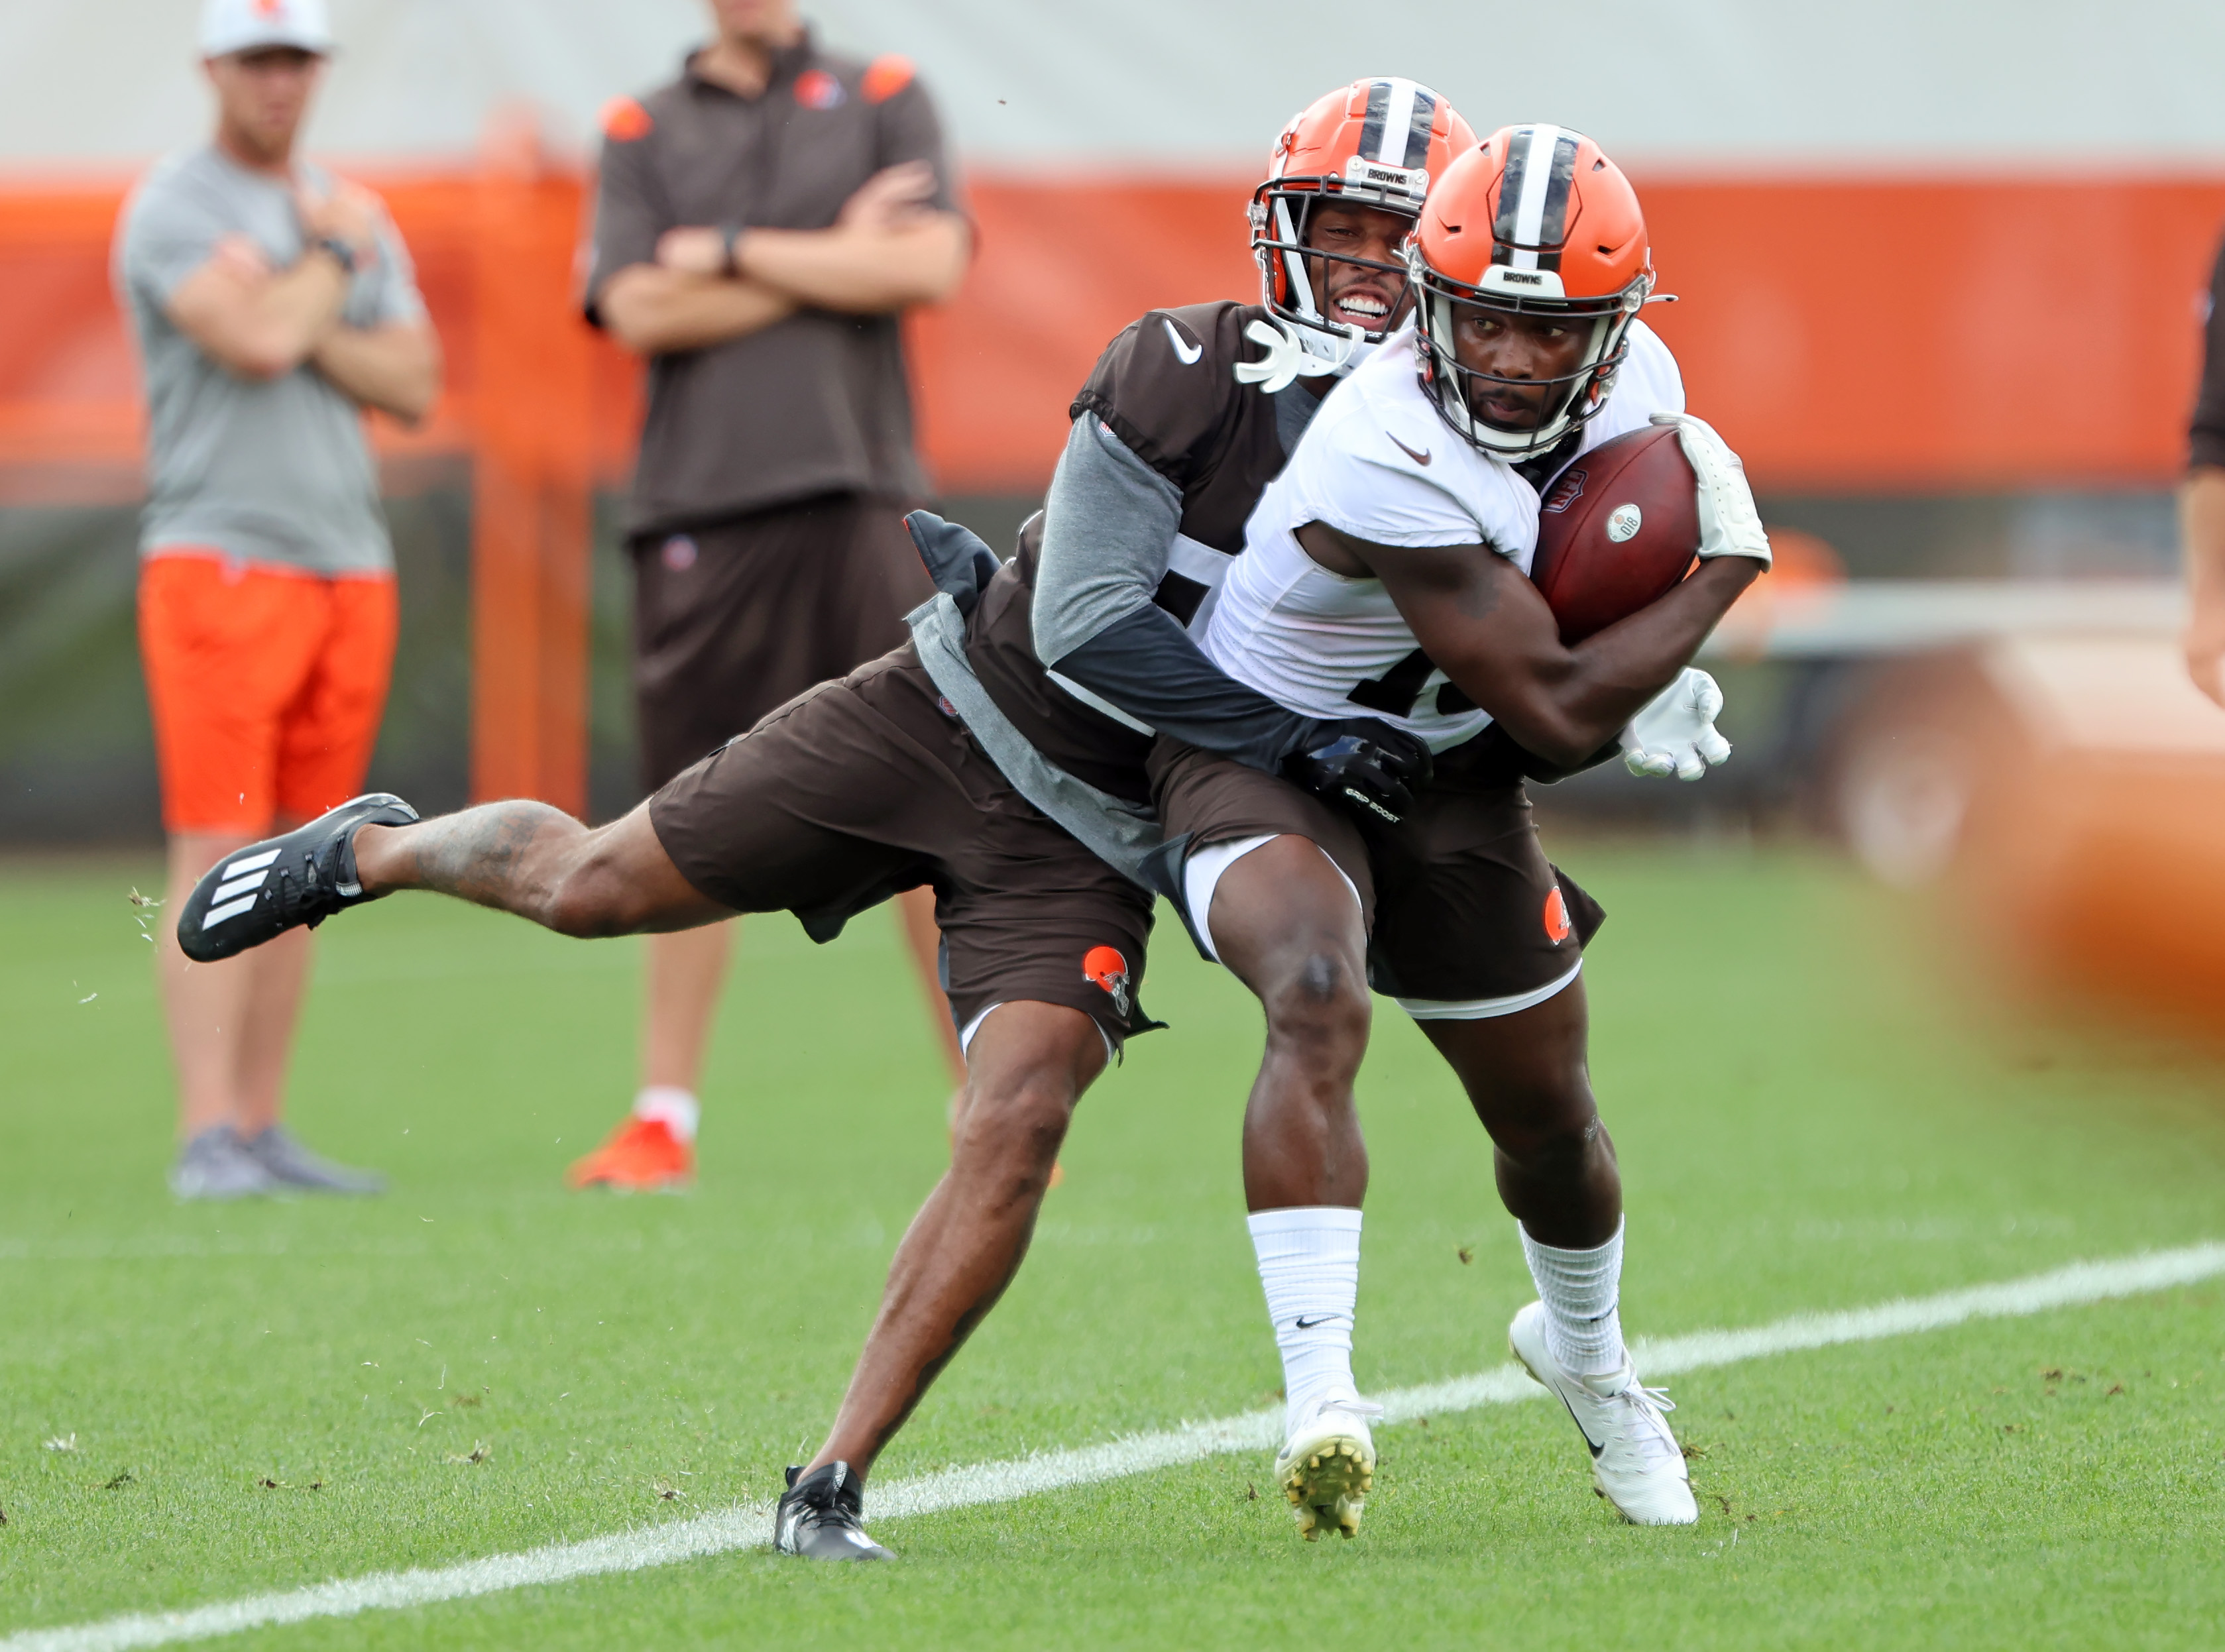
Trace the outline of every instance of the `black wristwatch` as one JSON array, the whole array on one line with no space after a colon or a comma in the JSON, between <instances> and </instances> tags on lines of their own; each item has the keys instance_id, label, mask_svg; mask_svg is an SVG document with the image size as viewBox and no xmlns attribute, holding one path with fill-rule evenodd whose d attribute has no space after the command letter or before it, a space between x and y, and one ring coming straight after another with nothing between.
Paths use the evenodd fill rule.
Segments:
<instances>
[{"instance_id":1,"label":"black wristwatch","mask_svg":"<svg viewBox=\"0 0 2225 1652\"><path fill-rule=\"evenodd\" d=\"M345 275L352 276L357 272L358 260L356 253L345 241L334 237L326 236L319 238L312 244L313 250L321 250L328 253L340 267Z\"/></svg>"},{"instance_id":2,"label":"black wristwatch","mask_svg":"<svg viewBox=\"0 0 2225 1652\"><path fill-rule=\"evenodd\" d=\"M729 277L739 275L736 262L736 254L738 244L744 232L743 227L738 224L728 222L718 226L721 244L722 257L722 274Z\"/></svg>"}]
</instances>

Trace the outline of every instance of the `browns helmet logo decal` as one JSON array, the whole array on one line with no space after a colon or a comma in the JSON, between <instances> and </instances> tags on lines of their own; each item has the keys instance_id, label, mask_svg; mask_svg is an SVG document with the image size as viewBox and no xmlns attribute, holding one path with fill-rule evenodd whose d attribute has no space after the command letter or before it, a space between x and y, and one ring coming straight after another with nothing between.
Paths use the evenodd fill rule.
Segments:
<instances>
[{"instance_id":1,"label":"browns helmet logo decal","mask_svg":"<svg viewBox=\"0 0 2225 1652\"><path fill-rule=\"evenodd\" d=\"M1125 1017L1130 1013L1130 991L1129 968L1124 955L1113 946L1100 945L1089 949L1082 962L1084 978L1105 991L1112 997L1117 1013Z\"/></svg>"},{"instance_id":2,"label":"browns helmet logo decal","mask_svg":"<svg viewBox=\"0 0 2225 1652\"><path fill-rule=\"evenodd\" d=\"M1543 909L1544 928L1548 938L1556 946L1567 940L1572 933L1573 927L1563 892L1556 883L1547 895Z\"/></svg>"}]
</instances>

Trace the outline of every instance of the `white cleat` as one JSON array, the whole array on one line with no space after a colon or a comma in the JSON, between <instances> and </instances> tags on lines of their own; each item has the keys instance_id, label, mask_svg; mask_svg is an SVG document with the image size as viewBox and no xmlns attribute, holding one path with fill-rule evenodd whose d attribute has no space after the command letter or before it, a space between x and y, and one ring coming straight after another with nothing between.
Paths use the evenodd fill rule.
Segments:
<instances>
[{"instance_id":1,"label":"white cleat","mask_svg":"<svg viewBox=\"0 0 2225 1652\"><path fill-rule=\"evenodd\" d=\"M1382 1408L1348 1392L1333 1392L1314 1403L1304 1420L1290 1434L1274 1465L1277 1482L1292 1507L1299 1534L1306 1541L1317 1541L1324 1528L1333 1528L1347 1540L1356 1535L1374 1471L1375 1457L1369 1422L1382 1415Z\"/></svg>"},{"instance_id":2,"label":"white cleat","mask_svg":"<svg viewBox=\"0 0 2225 1652\"><path fill-rule=\"evenodd\" d=\"M1535 1380L1561 1398L1583 1435L1592 1457L1595 1486L1627 1521L1639 1526L1695 1524L1698 1516L1683 1453L1663 1414L1675 1408L1664 1389L1641 1387L1631 1363L1607 1377L1583 1377L1565 1371L1548 1351L1543 1303L1533 1302L1518 1312L1508 1330L1511 1351Z\"/></svg>"}]
</instances>

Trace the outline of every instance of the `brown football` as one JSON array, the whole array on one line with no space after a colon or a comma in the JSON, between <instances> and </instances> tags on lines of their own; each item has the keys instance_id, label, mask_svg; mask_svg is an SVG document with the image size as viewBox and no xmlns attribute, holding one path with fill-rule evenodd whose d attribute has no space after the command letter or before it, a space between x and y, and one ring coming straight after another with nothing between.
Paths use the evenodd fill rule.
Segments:
<instances>
[{"instance_id":1,"label":"brown football","mask_svg":"<svg viewBox=\"0 0 2225 1652\"><path fill-rule=\"evenodd\" d=\"M1699 542L1695 474L1681 449L1674 427L1649 426L1608 440L1582 456L1554 480L1541 501L1539 536L1531 576L1558 620L1562 641L1571 645L1646 606L1672 589L1690 567Z\"/></svg>"}]
</instances>

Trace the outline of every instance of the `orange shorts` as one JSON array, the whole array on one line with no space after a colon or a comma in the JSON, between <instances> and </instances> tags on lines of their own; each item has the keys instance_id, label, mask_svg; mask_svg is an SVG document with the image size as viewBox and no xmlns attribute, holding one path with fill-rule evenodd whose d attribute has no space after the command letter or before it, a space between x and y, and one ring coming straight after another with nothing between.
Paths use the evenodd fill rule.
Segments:
<instances>
[{"instance_id":1,"label":"orange shorts","mask_svg":"<svg viewBox=\"0 0 2225 1652\"><path fill-rule=\"evenodd\" d=\"M277 821L309 819L361 790L389 686L398 618L396 582L390 573L326 578L195 551L162 553L143 563L139 585L139 635L160 765L165 826L172 832L266 833Z\"/></svg>"}]
</instances>

